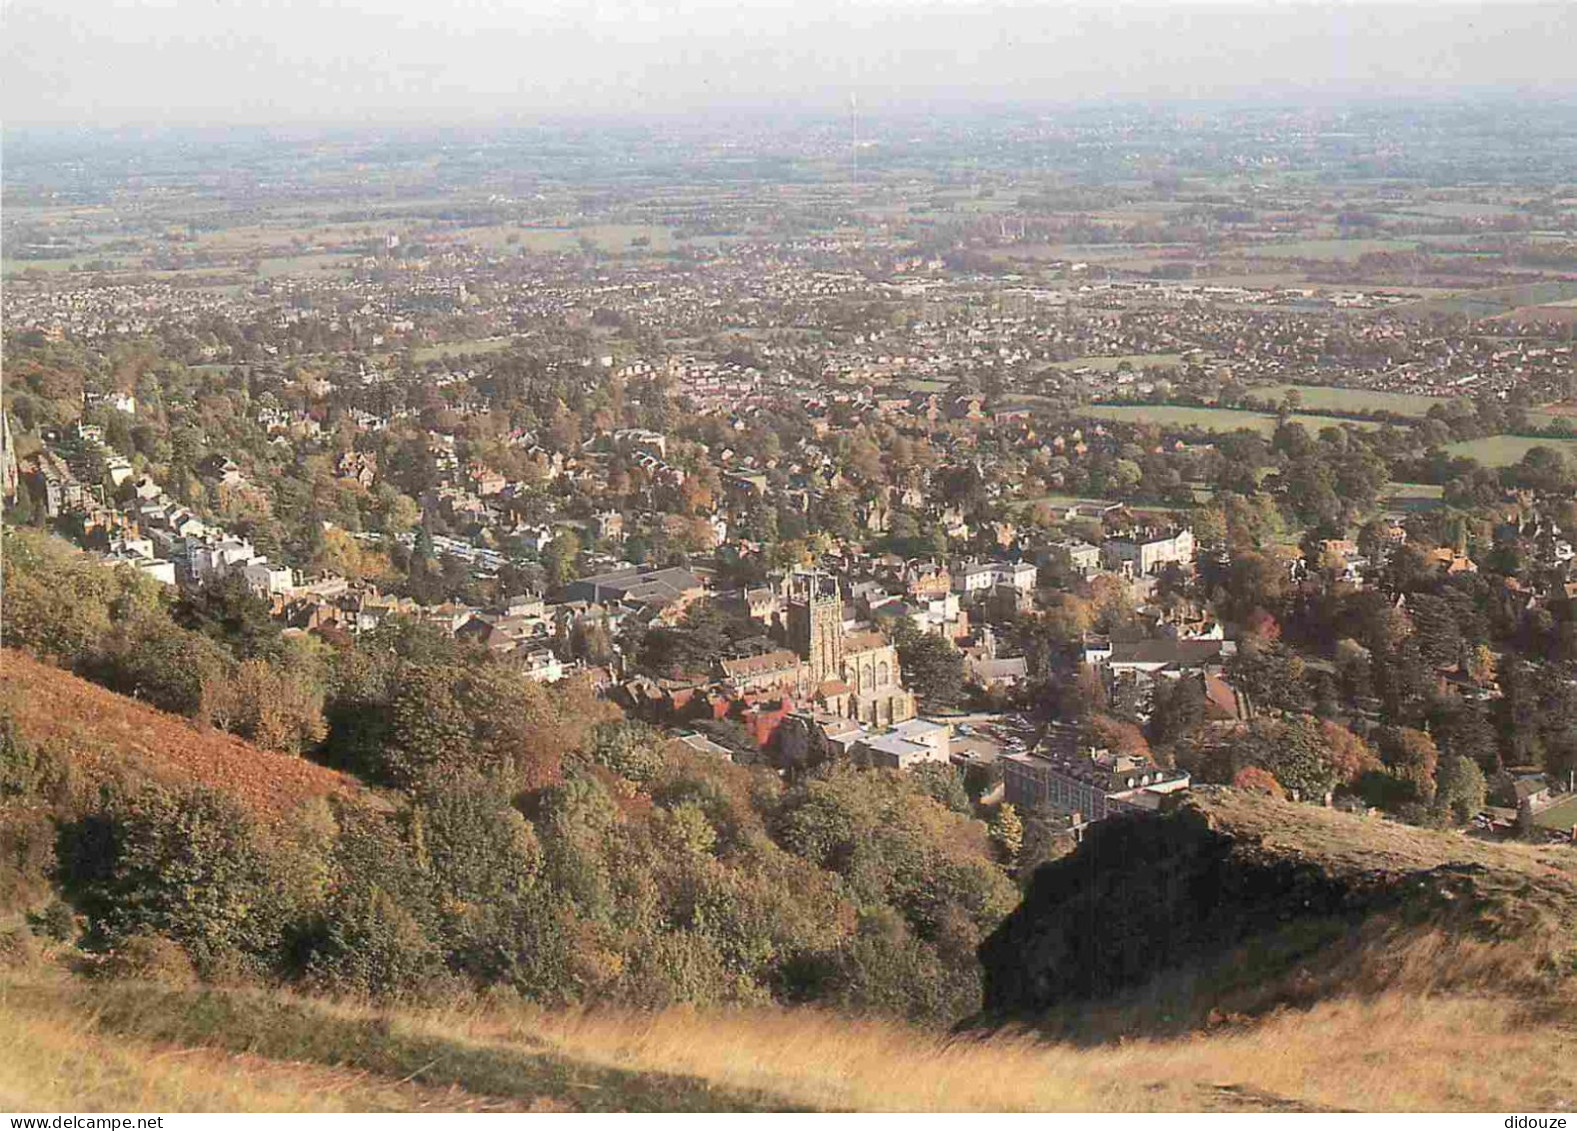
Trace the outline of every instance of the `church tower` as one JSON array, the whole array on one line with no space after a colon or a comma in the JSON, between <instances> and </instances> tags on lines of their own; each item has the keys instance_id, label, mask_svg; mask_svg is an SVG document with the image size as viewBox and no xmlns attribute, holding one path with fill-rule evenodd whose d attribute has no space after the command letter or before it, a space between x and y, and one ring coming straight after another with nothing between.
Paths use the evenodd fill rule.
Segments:
<instances>
[{"instance_id":1,"label":"church tower","mask_svg":"<svg viewBox=\"0 0 1577 1131\"><path fill-rule=\"evenodd\" d=\"M843 622L842 601L835 582L829 584L818 574L812 573L803 584L796 584L790 599L788 614L789 642L796 652L808 661L812 685L842 677L843 655Z\"/></svg>"}]
</instances>

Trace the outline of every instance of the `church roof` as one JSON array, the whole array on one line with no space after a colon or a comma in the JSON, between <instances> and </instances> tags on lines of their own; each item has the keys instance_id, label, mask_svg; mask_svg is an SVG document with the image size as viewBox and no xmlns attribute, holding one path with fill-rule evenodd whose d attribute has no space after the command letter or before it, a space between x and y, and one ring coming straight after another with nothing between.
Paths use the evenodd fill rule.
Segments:
<instances>
[{"instance_id":1,"label":"church roof","mask_svg":"<svg viewBox=\"0 0 1577 1131\"><path fill-rule=\"evenodd\" d=\"M843 646L845 654L876 650L888 646L888 641L880 632L869 630L848 633L844 639Z\"/></svg>"},{"instance_id":2,"label":"church roof","mask_svg":"<svg viewBox=\"0 0 1577 1131\"><path fill-rule=\"evenodd\" d=\"M726 678L746 678L797 667L800 662L798 655L791 651L781 649L759 655L720 661Z\"/></svg>"}]
</instances>

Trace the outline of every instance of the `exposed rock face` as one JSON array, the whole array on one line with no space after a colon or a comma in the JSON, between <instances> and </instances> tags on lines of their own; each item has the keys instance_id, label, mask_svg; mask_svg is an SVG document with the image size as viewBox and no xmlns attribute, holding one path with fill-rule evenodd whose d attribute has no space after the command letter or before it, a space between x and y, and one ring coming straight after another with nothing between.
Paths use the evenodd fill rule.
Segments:
<instances>
[{"instance_id":1,"label":"exposed rock face","mask_svg":"<svg viewBox=\"0 0 1577 1131\"><path fill-rule=\"evenodd\" d=\"M1271 978L1308 963L1330 966L1344 942L1357 947L1357 929L1380 915L1388 925L1431 927L1495 942L1528 934L1534 924L1558 919L1569 925L1577 899L1568 864L1556 870L1535 849L1480 844L1457 834L1432 833L1307 807L1250 799L1229 790L1204 790L1170 813L1123 816L1096 824L1077 851L1038 870L1024 902L981 946L987 1013L1027 1015L1064 1003L1101 999L1142 986L1162 971L1186 967L1202 971L1229 962L1258 966ZM1223 975L1257 977L1262 971L1245 969Z\"/></svg>"}]
</instances>

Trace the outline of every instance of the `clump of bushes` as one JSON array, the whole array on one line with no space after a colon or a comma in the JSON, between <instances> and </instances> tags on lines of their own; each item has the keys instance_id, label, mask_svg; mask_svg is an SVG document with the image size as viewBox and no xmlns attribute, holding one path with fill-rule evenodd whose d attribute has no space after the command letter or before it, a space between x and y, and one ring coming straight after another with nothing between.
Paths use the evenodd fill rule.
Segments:
<instances>
[{"instance_id":1,"label":"clump of bushes","mask_svg":"<svg viewBox=\"0 0 1577 1131\"><path fill-rule=\"evenodd\" d=\"M938 803L921 784L897 774L829 767L789 790L767 773L711 761L646 730L592 727L590 744L564 759L560 781L522 793L508 769L495 776L461 772L429 781L396 810L327 801L277 827L260 825L228 798L207 788L148 785L107 790L79 812L57 820L55 878L64 899L47 907L34 930L78 940L97 974L120 977L284 982L339 995L422 998L492 990L547 1004L614 1002L642 1007L795 1001L937 1021L953 1020L979 1007L980 981L973 948L1013 903L1016 892L992 857L984 827ZM640 787L608 766L638 748L643 752L625 765L646 779Z\"/></svg>"}]
</instances>

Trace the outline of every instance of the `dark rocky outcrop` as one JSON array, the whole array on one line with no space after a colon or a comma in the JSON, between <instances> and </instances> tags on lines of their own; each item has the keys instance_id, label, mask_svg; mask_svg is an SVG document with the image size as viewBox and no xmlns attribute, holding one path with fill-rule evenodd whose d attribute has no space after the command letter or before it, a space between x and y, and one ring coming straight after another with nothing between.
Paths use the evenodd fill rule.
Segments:
<instances>
[{"instance_id":1,"label":"dark rocky outcrop","mask_svg":"<svg viewBox=\"0 0 1577 1131\"><path fill-rule=\"evenodd\" d=\"M995 1017L1037 1015L1059 1005L1108 999L1138 989L1165 971L1186 971L1201 987L1269 981L1346 961L1375 937L1370 928L1441 931L1490 943L1528 936L1536 926L1571 927L1577 894L1567 863L1551 868L1542 849L1482 844L1457 834L1431 832L1208 788L1169 812L1115 817L1093 827L1076 853L1038 869L1023 903L981 946L986 1011Z\"/></svg>"}]
</instances>

